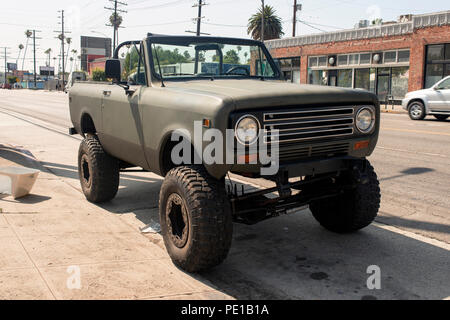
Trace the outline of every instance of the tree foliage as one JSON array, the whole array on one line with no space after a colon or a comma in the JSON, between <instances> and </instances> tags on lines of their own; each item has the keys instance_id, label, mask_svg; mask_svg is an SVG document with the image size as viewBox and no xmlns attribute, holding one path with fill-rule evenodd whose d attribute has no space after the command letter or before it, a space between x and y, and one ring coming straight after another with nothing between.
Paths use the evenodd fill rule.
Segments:
<instances>
[{"instance_id":1,"label":"tree foliage","mask_svg":"<svg viewBox=\"0 0 450 320\"><path fill-rule=\"evenodd\" d=\"M238 54L235 50L228 50L224 56L224 63L229 64L240 64L240 58Z\"/></svg>"},{"instance_id":2,"label":"tree foliage","mask_svg":"<svg viewBox=\"0 0 450 320\"><path fill-rule=\"evenodd\" d=\"M95 81L102 82L106 81L106 75L104 70L98 69L94 69L92 73L92 80Z\"/></svg>"},{"instance_id":3,"label":"tree foliage","mask_svg":"<svg viewBox=\"0 0 450 320\"><path fill-rule=\"evenodd\" d=\"M281 38L284 35L281 18L277 16L274 8L267 4L264 8L264 40L268 40ZM247 33L252 36L253 39L257 40L261 40L262 13L262 8L260 8L256 14L255 14L249 19Z\"/></svg>"}]
</instances>

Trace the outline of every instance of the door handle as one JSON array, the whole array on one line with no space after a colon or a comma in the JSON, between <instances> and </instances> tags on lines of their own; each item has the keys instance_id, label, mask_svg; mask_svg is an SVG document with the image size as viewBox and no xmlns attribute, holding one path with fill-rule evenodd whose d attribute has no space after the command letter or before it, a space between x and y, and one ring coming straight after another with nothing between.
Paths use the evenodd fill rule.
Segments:
<instances>
[{"instance_id":1,"label":"door handle","mask_svg":"<svg viewBox=\"0 0 450 320\"><path fill-rule=\"evenodd\" d=\"M103 91L103 95L109 97L111 95L111 91Z\"/></svg>"}]
</instances>

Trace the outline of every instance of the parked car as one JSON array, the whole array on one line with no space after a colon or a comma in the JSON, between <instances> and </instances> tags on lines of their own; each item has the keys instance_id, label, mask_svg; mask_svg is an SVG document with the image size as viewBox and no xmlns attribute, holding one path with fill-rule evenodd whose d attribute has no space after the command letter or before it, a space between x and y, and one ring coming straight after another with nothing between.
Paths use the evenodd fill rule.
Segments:
<instances>
[{"instance_id":1,"label":"parked car","mask_svg":"<svg viewBox=\"0 0 450 320\"><path fill-rule=\"evenodd\" d=\"M71 119L73 124L70 133L83 136L78 155L78 167L81 186L88 201L98 203L112 200L118 192L120 172L137 167L165 177L160 193L159 204L161 231L167 250L174 263L189 272L197 272L218 265L226 258L232 242L233 222L251 225L289 212L309 204L313 215L322 226L336 233L354 232L370 225L377 216L381 198L378 178L367 157L372 154L377 144L380 126L380 106L377 96L367 91L286 83L264 44L254 40L212 37L170 36L149 34L145 40L124 42L115 50L114 57L106 62L105 71L108 82L75 82L69 93ZM227 188L226 181L229 171L251 179L263 178L275 183L277 187L247 192L231 181ZM120 48L132 45L140 47L136 61L138 75L126 80L119 57ZM211 150L209 143L200 141L211 132L221 135L215 141L230 140L232 146L214 149L214 154L220 158L211 162L200 156ZM271 151L274 161L255 160L254 145L280 148ZM188 139L181 152L173 138L176 131ZM177 57L187 62L179 72L166 57ZM223 66L232 55L235 66L227 70ZM280 164L272 173L262 173L271 164ZM174 160L181 153L182 161Z\"/></svg>"},{"instance_id":2,"label":"parked car","mask_svg":"<svg viewBox=\"0 0 450 320\"><path fill-rule=\"evenodd\" d=\"M412 120L423 120L428 115L432 115L439 120L443 121L450 117L450 75L437 83L433 86L431 88L408 93L402 103L403 108L408 111L409 115Z\"/></svg>"},{"instance_id":3,"label":"parked car","mask_svg":"<svg viewBox=\"0 0 450 320\"><path fill-rule=\"evenodd\" d=\"M1 88L4 89L10 89L8 90L12 89L11 85L8 83L3 83Z\"/></svg>"}]
</instances>

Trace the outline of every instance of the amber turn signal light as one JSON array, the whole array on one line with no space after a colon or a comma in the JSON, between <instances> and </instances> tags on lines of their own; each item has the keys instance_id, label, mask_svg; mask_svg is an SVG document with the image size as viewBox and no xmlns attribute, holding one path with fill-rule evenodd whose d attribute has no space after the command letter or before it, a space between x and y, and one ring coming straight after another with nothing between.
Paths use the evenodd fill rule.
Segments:
<instances>
[{"instance_id":1,"label":"amber turn signal light","mask_svg":"<svg viewBox=\"0 0 450 320\"><path fill-rule=\"evenodd\" d=\"M258 156L257 154L253 154L251 155L244 155L238 156L238 163L241 164L248 164L257 163Z\"/></svg>"},{"instance_id":2,"label":"amber turn signal light","mask_svg":"<svg viewBox=\"0 0 450 320\"><path fill-rule=\"evenodd\" d=\"M361 141L357 143L354 145L354 149L355 151L368 148L370 143L370 141L368 140L366 141Z\"/></svg>"}]
</instances>

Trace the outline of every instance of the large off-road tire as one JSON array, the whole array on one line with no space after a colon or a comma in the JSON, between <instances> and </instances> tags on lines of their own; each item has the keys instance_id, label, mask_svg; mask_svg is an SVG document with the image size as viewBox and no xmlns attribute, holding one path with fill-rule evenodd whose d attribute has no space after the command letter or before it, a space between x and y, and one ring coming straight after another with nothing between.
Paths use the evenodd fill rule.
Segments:
<instances>
[{"instance_id":1,"label":"large off-road tire","mask_svg":"<svg viewBox=\"0 0 450 320\"><path fill-rule=\"evenodd\" d=\"M450 117L446 115L434 115L435 118L440 121L444 121L448 118Z\"/></svg>"},{"instance_id":2,"label":"large off-road tire","mask_svg":"<svg viewBox=\"0 0 450 320\"><path fill-rule=\"evenodd\" d=\"M88 135L81 143L79 150L78 163L79 178L83 192L88 201L95 203L102 203L112 200L117 194L119 185L120 175L119 161L105 152L100 142L96 136L92 135Z\"/></svg>"},{"instance_id":3,"label":"large off-road tire","mask_svg":"<svg viewBox=\"0 0 450 320\"><path fill-rule=\"evenodd\" d=\"M426 115L426 112L424 104L420 101L413 101L408 107L408 111L409 115L412 120L421 120L425 119Z\"/></svg>"},{"instance_id":4,"label":"large off-road tire","mask_svg":"<svg viewBox=\"0 0 450 320\"><path fill-rule=\"evenodd\" d=\"M326 229L338 233L350 233L355 232L368 226L374 221L378 214L381 198L379 183L378 178L373 168L367 160L364 166L368 179L365 184L361 183L357 183L355 187L350 189L346 189L341 195L332 198L311 203L310 210L317 221ZM350 179L347 177L344 179Z\"/></svg>"},{"instance_id":5,"label":"large off-road tire","mask_svg":"<svg viewBox=\"0 0 450 320\"><path fill-rule=\"evenodd\" d=\"M184 166L173 169L168 173L162 186L160 194L159 207L161 230L167 250L175 265L188 272L199 272L217 266L225 260L231 246L233 229L231 207L225 188L224 181L217 180L209 175L203 166Z\"/></svg>"}]
</instances>

